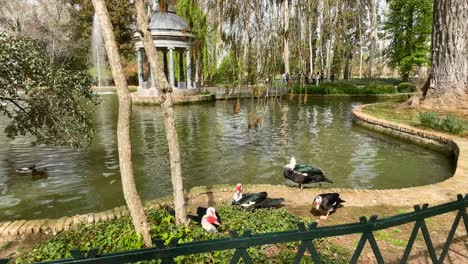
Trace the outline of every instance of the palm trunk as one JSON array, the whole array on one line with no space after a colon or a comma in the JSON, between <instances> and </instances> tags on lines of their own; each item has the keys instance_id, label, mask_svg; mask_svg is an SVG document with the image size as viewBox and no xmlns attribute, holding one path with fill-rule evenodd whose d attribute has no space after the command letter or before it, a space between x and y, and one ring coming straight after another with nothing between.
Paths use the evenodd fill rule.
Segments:
<instances>
[{"instance_id":1,"label":"palm trunk","mask_svg":"<svg viewBox=\"0 0 468 264\"><path fill-rule=\"evenodd\" d=\"M145 11L143 0L136 0L137 26L141 35L144 46L150 65L151 71L153 74L157 89L160 96L161 104L164 120L166 136L168 144L171 168L171 180L173 188L174 204L176 215L176 220L177 224L188 224L186 212L182 173L181 167L180 150L174 117L172 95L172 88L165 78L162 66L159 62L157 51L154 45L152 36L148 30L149 26Z\"/></svg>"},{"instance_id":2,"label":"palm trunk","mask_svg":"<svg viewBox=\"0 0 468 264\"><path fill-rule=\"evenodd\" d=\"M117 134L119 161L124 197L126 201L136 232L142 236L144 243L146 247L151 247L152 243L150 233L150 229L144 209L136 188L132 162L130 132L130 120L132 108L132 104L130 94L128 90L125 74L121 62L120 57L111 22L104 0L92 0L95 10L99 20L107 54L111 68L117 91L119 103L118 121L117 128Z\"/></svg>"}]
</instances>

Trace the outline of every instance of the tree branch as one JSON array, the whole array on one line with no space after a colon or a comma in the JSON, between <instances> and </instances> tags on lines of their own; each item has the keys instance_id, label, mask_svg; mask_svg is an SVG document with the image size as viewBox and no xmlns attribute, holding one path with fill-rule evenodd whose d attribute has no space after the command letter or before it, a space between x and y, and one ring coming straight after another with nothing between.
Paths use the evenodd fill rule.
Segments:
<instances>
[{"instance_id":1,"label":"tree branch","mask_svg":"<svg viewBox=\"0 0 468 264\"><path fill-rule=\"evenodd\" d=\"M17 107L22 111L25 113L27 113L25 109L16 102L19 101L26 101L28 100L17 98L1 97L0 96L0 100L7 100L14 104Z\"/></svg>"}]
</instances>

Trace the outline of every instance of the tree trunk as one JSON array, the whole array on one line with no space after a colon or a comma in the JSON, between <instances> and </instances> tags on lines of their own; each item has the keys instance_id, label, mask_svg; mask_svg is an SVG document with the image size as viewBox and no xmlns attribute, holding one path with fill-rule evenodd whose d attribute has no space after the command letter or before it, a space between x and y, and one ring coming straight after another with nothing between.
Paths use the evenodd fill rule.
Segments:
<instances>
[{"instance_id":1,"label":"tree trunk","mask_svg":"<svg viewBox=\"0 0 468 264\"><path fill-rule=\"evenodd\" d=\"M124 197L130 212L133 224L137 233L141 235L146 247L151 247L152 243L150 233L150 229L144 209L136 188L132 162L130 132L130 122L132 106L131 98L128 89L125 74L121 62L120 57L111 22L104 0L92 0L93 4L100 23L105 46L117 91L119 103L118 121L117 128L117 134L119 161Z\"/></svg>"},{"instance_id":2,"label":"tree trunk","mask_svg":"<svg viewBox=\"0 0 468 264\"><path fill-rule=\"evenodd\" d=\"M313 36L313 32L314 34L312 23L312 11L313 13L312 4L312 0L309 0L308 3L307 22L307 28L308 36L309 56L309 64L310 66L309 77L311 80L314 74L313 51L313 40L312 42Z\"/></svg>"},{"instance_id":3,"label":"tree trunk","mask_svg":"<svg viewBox=\"0 0 468 264\"><path fill-rule=\"evenodd\" d=\"M368 76L368 78L374 78L375 72L375 54L376 50L377 34L377 17L376 4L376 0L370 0L370 20L371 26L370 24L371 30L370 36L371 40L369 54Z\"/></svg>"},{"instance_id":4,"label":"tree trunk","mask_svg":"<svg viewBox=\"0 0 468 264\"><path fill-rule=\"evenodd\" d=\"M148 30L149 26L145 11L143 0L136 0L137 27L141 35L144 46L150 65L160 97L165 127L166 136L168 144L171 168L171 180L173 188L174 204L177 224L188 224L185 205L186 205L184 196L183 181L181 166L180 151L173 109L172 92L172 88L165 78L162 66L159 62L157 51L154 45L152 36Z\"/></svg>"},{"instance_id":5,"label":"tree trunk","mask_svg":"<svg viewBox=\"0 0 468 264\"><path fill-rule=\"evenodd\" d=\"M244 1L244 11L246 11L246 15L244 16L243 27L243 45L244 43L242 60L243 64L243 74L242 72L244 84L248 84L249 80L249 60L250 40L249 31L250 11L251 13L250 1Z\"/></svg>"},{"instance_id":6,"label":"tree trunk","mask_svg":"<svg viewBox=\"0 0 468 264\"><path fill-rule=\"evenodd\" d=\"M345 57L346 57L343 74L343 79L347 80L350 79L350 78L352 74L351 70L352 70L351 64L353 57L354 49L354 45L353 43L351 47L347 49Z\"/></svg>"},{"instance_id":7,"label":"tree trunk","mask_svg":"<svg viewBox=\"0 0 468 264\"><path fill-rule=\"evenodd\" d=\"M324 5L324 1L320 0L318 4L318 16L317 29L318 35L316 41L316 48L317 52L316 56L319 60L317 61L320 62L320 72L323 72L324 67L323 48L323 21Z\"/></svg>"},{"instance_id":8,"label":"tree trunk","mask_svg":"<svg viewBox=\"0 0 468 264\"><path fill-rule=\"evenodd\" d=\"M285 73L292 74L290 73L289 54L289 21L290 17L289 10L289 1L291 0L286 0L284 4L285 5L284 16L284 31L283 40L284 44L283 57L285 68Z\"/></svg>"},{"instance_id":9,"label":"tree trunk","mask_svg":"<svg viewBox=\"0 0 468 264\"><path fill-rule=\"evenodd\" d=\"M432 37L432 67L427 91L423 96L422 106L431 109L468 109L468 23L468 1L435 0L434 3Z\"/></svg>"},{"instance_id":10,"label":"tree trunk","mask_svg":"<svg viewBox=\"0 0 468 264\"><path fill-rule=\"evenodd\" d=\"M362 20L361 16L363 12L362 10L361 1L362 0L358 0L358 23L359 41L359 78L362 78L362 71L363 53L363 43L362 24Z\"/></svg>"}]
</instances>

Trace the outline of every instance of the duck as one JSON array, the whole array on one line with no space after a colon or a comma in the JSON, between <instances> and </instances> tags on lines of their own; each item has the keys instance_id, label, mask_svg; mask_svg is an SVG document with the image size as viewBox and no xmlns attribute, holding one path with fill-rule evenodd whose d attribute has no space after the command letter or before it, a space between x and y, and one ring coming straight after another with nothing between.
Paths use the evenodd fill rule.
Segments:
<instances>
[{"instance_id":1,"label":"duck","mask_svg":"<svg viewBox=\"0 0 468 264\"><path fill-rule=\"evenodd\" d=\"M31 173L35 170L36 166L34 165L30 165L32 166L17 168L16 171L17 173L24 174Z\"/></svg>"},{"instance_id":2,"label":"duck","mask_svg":"<svg viewBox=\"0 0 468 264\"><path fill-rule=\"evenodd\" d=\"M232 205L236 205L241 206L241 208L247 209L266 208L270 208L281 207L284 200L283 198L268 198L267 192L249 193L242 193L243 187L239 182L236 186L235 193L232 198Z\"/></svg>"},{"instance_id":3,"label":"duck","mask_svg":"<svg viewBox=\"0 0 468 264\"><path fill-rule=\"evenodd\" d=\"M315 210L321 214L326 214L325 216L323 215L320 216L320 219L327 219L330 214L335 212L340 205L340 204L346 202L340 198L340 194L338 193L325 193L319 195L314 198L313 203L313 208L311 209Z\"/></svg>"},{"instance_id":4,"label":"duck","mask_svg":"<svg viewBox=\"0 0 468 264\"><path fill-rule=\"evenodd\" d=\"M188 217L192 220L197 223L201 223L202 222L202 218L207 214L209 207L208 208L204 207L197 207L197 215L190 215L189 213ZM217 229L221 224L222 223L220 215L215 211L215 215L217 219L218 224L213 224ZM212 207L211 207L211 208L215 209Z\"/></svg>"},{"instance_id":5,"label":"duck","mask_svg":"<svg viewBox=\"0 0 468 264\"><path fill-rule=\"evenodd\" d=\"M218 227L220 226L220 222L218 221L217 214L214 207L208 207L204 216L202 217L201 222L202 228L208 232L209 233L217 233L218 231Z\"/></svg>"},{"instance_id":6,"label":"duck","mask_svg":"<svg viewBox=\"0 0 468 264\"><path fill-rule=\"evenodd\" d=\"M296 161L294 157L292 157L289 164L285 165L284 170L284 177L290 180L299 184L299 188L303 191L303 184L311 183L323 182L327 182L332 183L332 181L328 180L320 169L307 165L302 165L296 164Z\"/></svg>"},{"instance_id":7,"label":"duck","mask_svg":"<svg viewBox=\"0 0 468 264\"><path fill-rule=\"evenodd\" d=\"M218 227L221 225L221 218L217 212L216 212L215 208L211 207L205 208L207 207L198 207L197 210L197 215L193 215L189 214L187 215L190 219L199 224L208 232L213 233L217 232ZM170 215L175 216L175 211L172 207L168 206L165 206L165 209Z\"/></svg>"}]
</instances>

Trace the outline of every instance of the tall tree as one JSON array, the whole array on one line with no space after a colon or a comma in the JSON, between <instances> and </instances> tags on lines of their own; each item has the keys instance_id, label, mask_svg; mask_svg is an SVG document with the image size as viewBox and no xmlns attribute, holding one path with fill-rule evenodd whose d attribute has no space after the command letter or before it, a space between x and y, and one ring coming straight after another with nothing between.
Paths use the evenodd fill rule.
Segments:
<instances>
[{"instance_id":1,"label":"tall tree","mask_svg":"<svg viewBox=\"0 0 468 264\"><path fill-rule=\"evenodd\" d=\"M422 89L422 106L429 109L468 110L468 8L468 1L434 0L434 9L432 33L432 67L428 82ZM420 100L412 100L417 103Z\"/></svg>"},{"instance_id":2,"label":"tall tree","mask_svg":"<svg viewBox=\"0 0 468 264\"><path fill-rule=\"evenodd\" d=\"M283 44L283 58L285 70L285 73L291 74L290 69L289 57L290 55L289 45L290 39L289 41L290 34L289 29L290 15L289 4L290 0L285 0L284 3L284 23Z\"/></svg>"},{"instance_id":3,"label":"tall tree","mask_svg":"<svg viewBox=\"0 0 468 264\"><path fill-rule=\"evenodd\" d=\"M172 88L165 77L163 67L159 60L157 51L154 45L153 38L149 30L148 20L145 14L145 9L143 0L136 0L135 2L137 17L137 25L138 31L141 36L148 59L152 73L155 79L156 86L159 92L164 120L167 141L168 141L169 152L171 167L171 180L173 188L174 204L177 224L188 224L186 212L181 164L180 151L173 108Z\"/></svg>"},{"instance_id":4,"label":"tall tree","mask_svg":"<svg viewBox=\"0 0 468 264\"><path fill-rule=\"evenodd\" d=\"M388 19L384 26L385 34L385 38L389 40L390 44L385 53L389 59L390 66L397 67L404 80L408 80L410 74L414 66L421 66L429 63L429 51L430 53L429 40L431 32L432 9L432 0L394 0L390 2Z\"/></svg>"},{"instance_id":5,"label":"tall tree","mask_svg":"<svg viewBox=\"0 0 468 264\"><path fill-rule=\"evenodd\" d=\"M145 246L148 247L152 246L152 242L150 234L150 227L148 223L146 214L136 188L131 151L130 126L130 122L132 107L132 103L120 57L118 46L113 31L113 27L104 0L92 0L92 2L101 25L101 29L107 54L110 64L117 91L119 103L117 130L117 139L119 158L119 163L124 197L130 212L133 224L138 234L142 236Z\"/></svg>"},{"instance_id":6,"label":"tall tree","mask_svg":"<svg viewBox=\"0 0 468 264\"><path fill-rule=\"evenodd\" d=\"M377 11L376 0L369 0L370 12L369 11L370 23L370 43L368 67L368 78L373 78L375 73L375 56L376 52L377 36Z\"/></svg>"}]
</instances>

